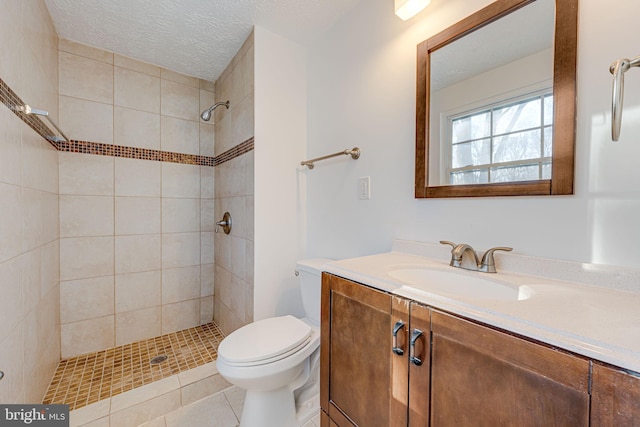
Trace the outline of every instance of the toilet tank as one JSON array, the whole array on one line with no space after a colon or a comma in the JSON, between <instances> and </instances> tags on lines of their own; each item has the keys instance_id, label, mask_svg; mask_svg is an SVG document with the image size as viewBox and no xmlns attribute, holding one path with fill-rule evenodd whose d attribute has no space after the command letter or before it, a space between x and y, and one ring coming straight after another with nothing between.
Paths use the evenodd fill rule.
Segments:
<instances>
[{"instance_id":1,"label":"toilet tank","mask_svg":"<svg viewBox=\"0 0 640 427\"><path fill-rule=\"evenodd\" d=\"M332 261L331 259L321 258L313 258L299 261L296 266L301 294L306 318L314 324L319 326L320 322L321 290L321 266L326 263Z\"/></svg>"}]
</instances>

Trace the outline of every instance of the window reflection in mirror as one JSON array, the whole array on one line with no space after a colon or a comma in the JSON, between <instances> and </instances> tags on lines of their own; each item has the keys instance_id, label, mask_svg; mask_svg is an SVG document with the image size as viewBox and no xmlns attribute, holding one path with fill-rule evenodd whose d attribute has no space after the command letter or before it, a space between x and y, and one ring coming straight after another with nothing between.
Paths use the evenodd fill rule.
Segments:
<instances>
[{"instance_id":1,"label":"window reflection in mirror","mask_svg":"<svg viewBox=\"0 0 640 427\"><path fill-rule=\"evenodd\" d=\"M449 116L447 121L446 144L447 159L441 167L445 172L442 181L445 184L459 185L551 179L552 127L553 111L552 94L550 89L539 95L530 95L518 100L490 105L475 111Z\"/></svg>"}]
</instances>

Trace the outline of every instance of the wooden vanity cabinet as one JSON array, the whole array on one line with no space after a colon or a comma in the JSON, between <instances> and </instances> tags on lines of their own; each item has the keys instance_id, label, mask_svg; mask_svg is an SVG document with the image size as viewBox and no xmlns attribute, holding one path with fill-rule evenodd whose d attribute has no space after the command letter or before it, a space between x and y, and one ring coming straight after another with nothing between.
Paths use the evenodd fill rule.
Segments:
<instances>
[{"instance_id":1,"label":"wooden vanity cabinet","mask_svg":"<svg viewBox=\"0 0 640 427\"><path fill-rule=\"evenodd\" d=\"M321 387L322 427L330 427L525 426L640 426L640 377L600 363L443 312L439 310L329 274L324 273L322 290Z\"/></svg>"},{"instance_id":2,"label":"wooden vanity cabinet","mask_svg":"<svg viewBox=\"0 0 640 427\"><path fill-rule=\"evenodd\" d=\"M432 327L431 425L482 426L589 426L589 360L585 359L516 337L433 309L431 319Z\"/></svg>"},{"instance_id":3,"label":"wooden vanity cabinet","mask_svg":"<svg viewBox=\"0 0 640 427\"><path fill-rule=\"evenodd\" d=\"M421 305L330 274L323 273L322 302L321 357L321 407L328 418L323 423L330 426L345 427L357 426L361 427L426 426L428 421L429 365L429 309ZM416 332L412 353L409 331L417 328L423 333L419 337ZM399 321L403 324L397 329L395 341L392 332ZM409 410L410 400L416 402L414 411ZM416 387L416 391L410 390L409 377L413 379L412 387ZM410 362L410 356L414 356L414 363Z\"/></svg>"},{"instance_id":4,"label":"wooden vanity cabinet","mask_svg":"<svg viewBox=\"0 0 640 427\"><path fill-rule=\"evenodd\" d=\"M607 427L636 426L640 425L640 377L636 374L632 374L622 370L594 363L592 373L592 415L591 426L596 427Z\"/></svg>"},{"instance_id":5,"label":"wooden vanity cabinet","mask_svg":"<svg viewBox=\"0 0 640 427\"><path fill-rule=\"evenodd\" d=\"M391 365L387 350L391 344L391 337L389 331L391 299L390 295L323 272L322 302L321 357L321 407L338 427L357 426L390 426L389 404L391 397L390 381L391 377Z\"/></svg>"}]
</instances>

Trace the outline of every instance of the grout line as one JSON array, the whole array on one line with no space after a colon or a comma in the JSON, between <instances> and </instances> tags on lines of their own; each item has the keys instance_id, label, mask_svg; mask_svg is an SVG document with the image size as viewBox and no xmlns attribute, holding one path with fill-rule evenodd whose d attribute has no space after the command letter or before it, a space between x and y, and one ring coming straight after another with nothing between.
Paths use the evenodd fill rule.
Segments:
<instances>
[{"instance_id":1,"label":"grout line","mask_svg":"<svg viewBox=\"0 0 640 427\"><path fill-rule=\"evenodd\" d=\"M113 345L116 345L117 341L117 317L118 313L116 305L117 297L116 293L117 291L116 281L117 265L116 249L117 245L118 236L116 232L117 226L117 217L116 196L117 192L116 185L116 159L113 159L112 171L113 179L112 187L113 189L113 251L113 321Z\"/></svg>"}]
</instances>

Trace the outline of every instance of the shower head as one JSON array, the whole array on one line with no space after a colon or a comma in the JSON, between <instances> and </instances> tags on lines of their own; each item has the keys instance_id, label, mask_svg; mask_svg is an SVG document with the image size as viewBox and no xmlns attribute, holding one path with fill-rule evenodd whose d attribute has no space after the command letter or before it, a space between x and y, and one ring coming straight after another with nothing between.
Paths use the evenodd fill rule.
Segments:
<instances>
[{"instance_id":1,"label":"shower head","mask_svg":"<svg viewBox=\"0 0 640 427\"><path fill-rule=\"evenodd\" d=\"M228 110L229 106L229 101L225 101L227 102L219 102L214 104L210 107L202 112L201 115L202 120L206 121L210 121L212 111L216 109L218 107L224 105Z\"/></svg>"}]
</instances>

